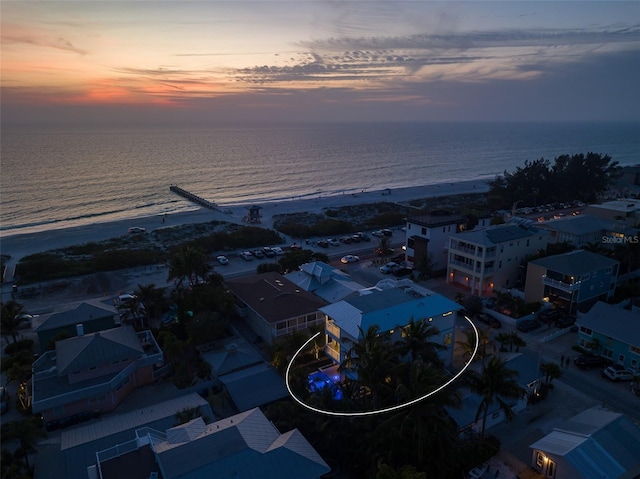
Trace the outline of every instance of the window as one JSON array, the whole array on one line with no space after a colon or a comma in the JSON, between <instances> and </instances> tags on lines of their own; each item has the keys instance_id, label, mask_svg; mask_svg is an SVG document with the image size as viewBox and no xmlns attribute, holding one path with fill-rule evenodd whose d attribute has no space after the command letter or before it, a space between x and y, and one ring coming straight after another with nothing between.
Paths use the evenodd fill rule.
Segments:
<instances>
[{"instance_id":1,"label":"window","mask_svg":"<svg viewBox=\"0 0 640 479\"><path fill-rule=\"evenodd\" d=\"M640 348L632 345L630 347L630 352L632 352L636 354L640 354Z\"/></svg>"},{"instance_id":2,"label":"window","mask_svg":"<svg viewBox=\"0 0 640 479\"><path fill-rule=\"evenodd\" d=\"M527 239L526 244L527 248L528 247L530 246L530 241L531 240Z\"/></svg>"},{"instance_id":3,"label":"window","mask_svg":"<svg viewBox=\"0 0 640 479\"><path fill-rule=\"evenodd\" d=\"M548 463L547 472L547 476L552 477L556 476L555 475L556 464L553 461L549 460Z\"/></svg>"},{"instance_id":4,"label":"window","mask_svg":"<svg viewBox=\"0 0 640 479\"><path fill-rule=\"evenodd\" d=\"M583 326L580 327L580 332L587 335L592 336L593 331L590 329Z\"/></svg>"},{"instance_id":5,"label":"window","mask_svg":"<svg viewBox=\"0 0 640 479\"><path fill-rule=\"evenodd\" d=\"M613 351L606 348L603 348L602 355L610 359L614 358L613 357Z\"/></svg>"},{"instance_id":6,"label":"window","mask_svg":"<svg viewBox=\"0 0 640 479\"><path fill-rule=\"evenodd\" d=\"M422 235L426 235L427 233L427 229L424 227L421 228L421 233Z\"/></svg>"}]
</instances>

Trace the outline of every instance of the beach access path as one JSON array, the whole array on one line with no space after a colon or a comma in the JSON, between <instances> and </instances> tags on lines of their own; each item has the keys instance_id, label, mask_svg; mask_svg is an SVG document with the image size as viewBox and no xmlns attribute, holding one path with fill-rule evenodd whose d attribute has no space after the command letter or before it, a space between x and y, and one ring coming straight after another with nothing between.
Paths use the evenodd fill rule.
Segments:
<instances>
[{"instance_id":1,"label":"beach access path","mask_svg":"<svg viewBox=\"0 0 640 479\"><path fill-rule=\"evenodd\" d=\"M187 212L98 223L88 225L6 236L0 236L0 252L10 257L3 285L12 284L15 265L25 256L50 250L127 235L130 227L143 227L148 232L158 229L183 225L219 221L242 224L251 203L240 205L220 205L220 210L214 210L199 208ZM488 184L486 180L468 181L436 184L404 188L364 191L354 194L298 198L280 202L258 204L261 208L261 221L258 225L267 228L272 228L274 215L304 212L319 213L326 209L344 206L382 202L395 202L400 203L418 199L464 194L488 192Z\"/></svg>"}]
</instances>

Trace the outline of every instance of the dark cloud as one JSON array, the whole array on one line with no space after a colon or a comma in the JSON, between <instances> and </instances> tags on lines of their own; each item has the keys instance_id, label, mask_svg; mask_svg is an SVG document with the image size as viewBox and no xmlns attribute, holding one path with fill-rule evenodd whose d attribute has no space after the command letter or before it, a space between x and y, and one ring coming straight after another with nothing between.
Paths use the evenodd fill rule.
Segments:
<instances>
[{"instance_id":1,"label":"dark cloud","mask_svg":"<svg viewBox=\"0 0 640 479\"><path fill-rule=\"evenodd\" d=\"M2 35L2 42L5 44L24 44L45 47L78 54L83 55L87 53L87 51L77 48L69 41L62 37L54 39L39 37L26 36L6 35Z\"/></svg>"}]
</instances>

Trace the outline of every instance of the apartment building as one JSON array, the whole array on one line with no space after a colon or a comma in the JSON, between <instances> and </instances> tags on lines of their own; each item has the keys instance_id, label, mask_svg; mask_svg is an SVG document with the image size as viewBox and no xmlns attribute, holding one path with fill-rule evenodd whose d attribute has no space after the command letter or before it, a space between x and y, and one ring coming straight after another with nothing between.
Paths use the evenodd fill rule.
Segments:
<instances>
[{"instance_id":1,"label":"apartment building","mask_svg":"<svg viewBox=\"0 0 640 479\"><path fill-rule=\"evenodd\" d=\"M550 233L537 227L531 221L521 220L506 224L493 226L459 233L449 239L447 274L447 282L468 288L471 294L479 296L491 296L495 288L511 288L520 286L524 283L523 270L521 266L528 256L535 254L537 251L546 249Z\"/></svg>"}]
</instances>

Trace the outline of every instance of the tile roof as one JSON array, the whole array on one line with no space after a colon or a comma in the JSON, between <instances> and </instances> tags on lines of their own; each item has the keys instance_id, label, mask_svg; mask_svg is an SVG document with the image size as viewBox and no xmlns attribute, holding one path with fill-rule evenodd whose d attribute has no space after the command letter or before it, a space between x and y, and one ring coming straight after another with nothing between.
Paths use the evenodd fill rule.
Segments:
<instances>
[{"instance_id":1,"label":"tile roof","mask_svg":"<svg viewBox=\"0 0 640 479\"><path fill-rule=\"evenodd\" d=\"M614 266L619 263L618 261L599 254L583 250L576 250L566 253L560 254L534 260L530 263L541 266L549 270L567 275L576 276L598 270Z\"/></svg>"},{"instance_id":2,"label":"tile roof","mask_svg":"<svg viewBox=\"0 0 640 479\"><path fill-rule=\"evenodd\" d=\"M73 371L77 371L96 366L126 359L132 359L144 354L144 350L136 333L131 325L121 327L67 339L56 342L56 359L59 376L66 375Z\"/></svg>"},{"instance_id":3,"label":"tile roof","mask_svg":"<svg viewBox=\"0 0 640 479\"><path fill-rule=\"evenodd\" d=\"M291 318L317 312L326 302L318 298L314 295L302 289L277 272L270 272L262 274L231 279L225 282L230 291L265 320L270 323L274 323Z\"/></svg>"}]
</instances>

